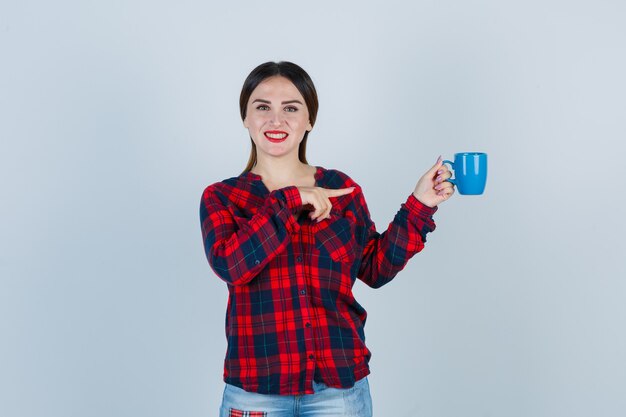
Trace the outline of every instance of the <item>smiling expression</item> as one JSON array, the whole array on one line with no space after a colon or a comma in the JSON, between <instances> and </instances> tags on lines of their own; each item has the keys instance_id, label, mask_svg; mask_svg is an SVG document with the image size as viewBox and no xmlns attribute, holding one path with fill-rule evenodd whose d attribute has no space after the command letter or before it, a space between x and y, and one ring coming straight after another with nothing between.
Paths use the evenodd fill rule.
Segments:
<instances>
[{"instance_id":1,"label":"smiling expression","mask_svg":"<svg viewBox=\"0 0 626 417\"><path fill-rule=\"evenodd\" d=\"M312 126L309 120L309 113L302 95L291 81L281 76L275 76L266 79L258 85L252 93L248 102L244 124L257 148L257 154L262 153L276 157L294 153L297 159L298 147L306 132L311 130Z\"/></svg>"}]
</instances>

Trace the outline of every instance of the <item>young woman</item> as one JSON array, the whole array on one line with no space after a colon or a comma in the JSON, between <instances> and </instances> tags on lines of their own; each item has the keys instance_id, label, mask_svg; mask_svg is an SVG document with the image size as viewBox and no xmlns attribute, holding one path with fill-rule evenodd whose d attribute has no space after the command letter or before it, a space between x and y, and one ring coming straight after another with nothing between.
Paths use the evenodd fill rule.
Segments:
<instances>
[{"instance_id":1,"label":"young woman","mask_svg":"<svg viewBox=\"0 0 626 417\"><path fill-rule=\"evenodd\" d=\"M309 165L306 159L307 138L315 123L318 106L316 91L308 73L291 62L267 62L254 69L244 82L240 97L241 118L251 137L251 158L242 174L208 186L202 195L200 218L206 256L213 271L228 284L229 296L226 317L227 349L224 368L225 387L220 416L372 416L368 379L370 352L364 342L365 311L353 297L352 288L357 278L375 289L389 282L424 245L426 234L435 228L432 216L439 205L454 193L449 171L440 159L422 176L385 231L379 234L371 218L361 187L346 174L338 170Z\"/></svg>"}]
</instances>

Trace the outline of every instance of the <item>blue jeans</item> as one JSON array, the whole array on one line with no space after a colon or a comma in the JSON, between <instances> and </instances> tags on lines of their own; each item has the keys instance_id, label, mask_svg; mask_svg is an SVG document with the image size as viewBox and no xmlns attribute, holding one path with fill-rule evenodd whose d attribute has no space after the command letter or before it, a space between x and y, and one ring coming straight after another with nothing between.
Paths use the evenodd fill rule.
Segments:
<instances>
[{"instance_id":1,"label":"blue jeans","mask_svg":"<svg viewBox=\"0 0 626 417\"><path fill-rule=\"evenodd\" d=\"M331 417L345 416L362 417L372 417L372 404L367 377L363 377L352 388L340 389L329 387L324 384L313 382L314 393L306 395L272 395L252 393L226 383L219 417L320 417L324 416Z\"/></svg>"}]
</instances>

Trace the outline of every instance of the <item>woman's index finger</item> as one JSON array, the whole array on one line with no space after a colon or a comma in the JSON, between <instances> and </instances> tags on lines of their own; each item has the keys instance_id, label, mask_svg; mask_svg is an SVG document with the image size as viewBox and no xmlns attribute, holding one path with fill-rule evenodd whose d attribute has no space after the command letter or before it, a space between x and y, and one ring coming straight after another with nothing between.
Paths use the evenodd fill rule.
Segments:
<instances>
[{"instance_id":1,"label":"woman's index finger","mask_svg":"<svg viewBox=\"0 0 626 417\"><path fill-rule=\"evenodd\" d=\"M328 197L335 197L344 195L352 193L356 187L353 186L351 187L339 189L326 189L326 194L327 192Z\"/></svg>"}]
</instances>

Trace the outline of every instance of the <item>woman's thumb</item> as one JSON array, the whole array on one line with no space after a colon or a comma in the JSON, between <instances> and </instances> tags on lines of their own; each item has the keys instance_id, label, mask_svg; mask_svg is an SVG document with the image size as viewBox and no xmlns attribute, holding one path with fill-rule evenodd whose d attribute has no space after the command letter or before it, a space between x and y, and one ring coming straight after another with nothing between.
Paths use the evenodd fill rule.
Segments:
<instances>
[{"instance_id":1,"label":"woman's thumb","mask_svg":"<svg viewBox=\"0 0 626 417\"><path fill-rule=\"evenodd\" d=\"M440 168L443 162L442 156L440 155L437 160L437 161L433 167L431 168L430 172L434 173L436 171Z\"/></svg>"}]
</instances>

